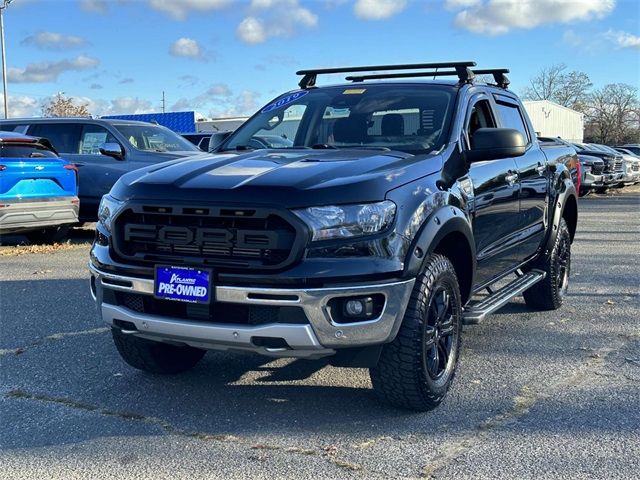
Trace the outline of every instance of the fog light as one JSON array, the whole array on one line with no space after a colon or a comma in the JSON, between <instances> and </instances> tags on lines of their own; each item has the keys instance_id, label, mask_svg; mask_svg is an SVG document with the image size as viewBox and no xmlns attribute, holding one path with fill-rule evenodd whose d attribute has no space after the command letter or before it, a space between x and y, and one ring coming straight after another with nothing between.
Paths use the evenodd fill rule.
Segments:
<instances>
[{"instance_id":1,"label":"fog light","mask_svg":"<svg viewBox=\"0 0 640 480\"><path fill-rule=\"evenodd\" d=\"M345 311L347 315L352 316L356 316L361 315L364 311L365 307L363 302L359 300L351 300L346 302L345 307Z\"/></svg>"},{"instance_id":2,"label":"fog light","mask_svg":"<svg viewBox=\"0 0 640 480\"><path fill-rule=\"evenodd\" d=\"M343 305L343 312L346 317L357 318L362 318L371 317L373 313L373 301L371 297L363 297L359 298L354 298L346 300Z\"/></svg>"}]
</instances>

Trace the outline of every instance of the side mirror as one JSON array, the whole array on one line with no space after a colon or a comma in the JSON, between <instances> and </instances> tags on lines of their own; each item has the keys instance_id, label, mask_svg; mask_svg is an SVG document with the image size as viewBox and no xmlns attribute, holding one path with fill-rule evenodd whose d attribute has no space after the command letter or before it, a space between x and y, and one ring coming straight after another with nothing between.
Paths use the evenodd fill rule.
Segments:
<instances>
[{"instance_id":1,"label":"side mirror","mask_svg":"<svg viewBox=\"0 0 640 480\"><path fill-rule=\"evenodd\" d=\"M124 153L120 144L116 143L105 143L99 146L99 152L103 155L112 157L118 160L124 160Z\"/></svg>"},{"instance_id":2,"label":"side mirror","mask_svg":"<svg viewBox=\"0 0 640 480\"><path fill-rule=\"evenodd\" d=\"M473 135L473 144L472 149L465 152L466 159L470 162L475 162L500 159L514 157L518 157L524 155L526 147L526 142L522 134L518 130L506 128L479 128Z\"/></svg>"}]
</instances>

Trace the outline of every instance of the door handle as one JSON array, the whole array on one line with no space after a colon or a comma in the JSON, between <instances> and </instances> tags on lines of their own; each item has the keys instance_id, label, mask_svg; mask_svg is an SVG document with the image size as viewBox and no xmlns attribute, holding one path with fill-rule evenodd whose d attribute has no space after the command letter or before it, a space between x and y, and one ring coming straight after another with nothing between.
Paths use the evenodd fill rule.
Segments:
<instances>
[{"instance_id":1,"label":"door handle","mask_svg":"<svg viewBox=\"0 0 640 480\"><path fill-rule=\"evenodd\" d=\"M541 163L538 163L538 165L536 168L536 169L540 176L544 175L544 174L546 170L546 165Z\"/></svg>"},{"instance_id":2,"label":"door handle","mask_svg":"<svg viewBox=\"0 0 640 480\"><path fill-rule=\"evenodd\" d=\"M518 177L518 173L509 171L505 177L505 181L511 186L517 181Z\"/></svg>"}]
</instances>

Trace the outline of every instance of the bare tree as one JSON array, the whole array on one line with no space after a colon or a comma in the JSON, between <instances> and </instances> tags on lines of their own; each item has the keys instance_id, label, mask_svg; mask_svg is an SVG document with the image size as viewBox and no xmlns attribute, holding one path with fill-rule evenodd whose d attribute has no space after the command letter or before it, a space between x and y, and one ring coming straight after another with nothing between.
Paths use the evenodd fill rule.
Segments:
<instances>
[{"instance_id":1,"label":"bare tree","mask_svg":"<svg viewBox=\"0 0 640 480\"><path fill-rule=\"evenodd\" d=\"M528 100L549 100L566 107L572 108L579 111L584 111L586 107L586 101L592 84L587 74L579 71L573 71L567 72L567 66L564 64L557 64L542 69L538 74L530 80L530 86L525 89L523 93L523 97Z\"/></svg>"},{"instance_id":2,"label":"bare tree","mask_svg":"<svg viewBox=\"0 0 640 480\"><path fill-rule=\"evenodd\" d=\"M87 103L76 105L72 98L68 98L62 93L58 93L51 99L42 106L42 112L44 117L83 117L90 116Z\"/></svg>"},{"instance_id":3,"label":"bare tree","mask_svg":"<svg viewBox=\"0 0 640 480\"><path fill-rule=\"evenodd\" d=\"M598 143L611 144L631 142L636 143L640 142L640 101L637 87L627 84L617 83L607 85L595 91L589 96L588 107L586 112L587 120L587 136Z\"/></svg>"}]
</instances>

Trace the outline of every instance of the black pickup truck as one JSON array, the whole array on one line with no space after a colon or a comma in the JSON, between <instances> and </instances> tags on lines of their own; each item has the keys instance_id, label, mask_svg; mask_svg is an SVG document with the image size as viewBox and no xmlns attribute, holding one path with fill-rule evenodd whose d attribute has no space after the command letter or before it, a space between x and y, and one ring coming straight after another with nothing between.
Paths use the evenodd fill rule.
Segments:
<instances>
[{"instance_id":1,"label":"black pickup truck","mask_svg":"<svg viewBox=\"0 0 640 480\"><path fill-rule=\"evenodd\" d=\"M115 345L126 362L139 369L159 373L176 373L193 367L209 349L256 352L275 357L328 358L333 365L369 368L373 387L382 400L399 407L427 411L440 403L451 385L459 358L463 323L477 323L521 293L531 309L548 310L560 308L569 283L570 250L577 223L577 199L569 168L576 163L576 150L560 143L541 148L521 102L508 88L507 70L476 70L474 61L441 64L390 65L301 71L300 89L282 95L260 110L219 146L214 154L152 165L123 176L101 203L96 238L90 254L91 286L101 319L111 326ZM252 138L276 135L293 143L287 147L254 149ZM317 75L348 73L348 84L317 87ZM476 74L493 74L496 85L477 81Z\"/></svg>"}]
</instances>

